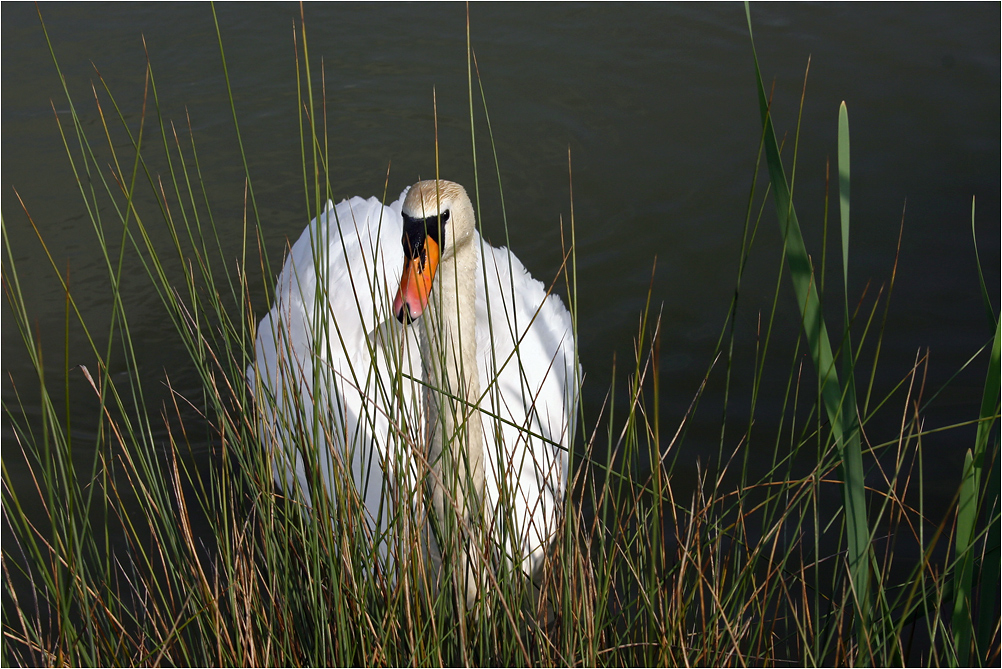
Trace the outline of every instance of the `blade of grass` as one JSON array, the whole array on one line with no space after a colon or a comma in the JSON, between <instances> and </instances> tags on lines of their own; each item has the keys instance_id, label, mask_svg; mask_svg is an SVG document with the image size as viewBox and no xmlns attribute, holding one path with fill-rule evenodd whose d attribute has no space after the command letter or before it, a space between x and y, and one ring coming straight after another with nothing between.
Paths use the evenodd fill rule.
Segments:
<instances>
[{"instance_id":1,"label":"blade of grass","mask_svg":"<svg viewBox=\"0 0 1002 669\"><path fill-rule=\"evenodd\" d=\"M976 524L985 498L980 487L985 470L987 445L992 428L999 414L1000 372L1000 322L996 322L995 332L983 394L975 448L966 452L958 507L955 553L957 564L954 575L955 583L953 614L953 636L956 648L956 666L970 666L974 622L972 618L971 594L974 571ZM982 615L989 616L991 611L982 606ZM990 523L997 526L997 515ZM976 660L980 663L980 648ZM989 580L993 580L990 572Z\"/></svg>"},{"instance_id":2,"label":"blade of grass","mask_svg":"<svg viewBox=\"0 0 1002 669\"><path fill-rule=\"evenodd\" d=\"M980 260L980 256L978 250L975 223L975 208L976 200L972 196L971 217L971 226L973 243L975 256L975 262L978 273L982 297L985 306L986 314L991 322L995 320L994 311L989 293L985 282Z\"/></svg>"},{"instance_id":3,"label":"blade of grass","mask_svg":"<svg viewBox=\"0 0 1002 669\"><path fill-rule=\"evenodd\" d=\"M839 106L838 131L838 176L843 268L844 317L842 345L844 390L839 418L843 424L842 429L846 446L844 456L846 463L843 469L854 470L852 478L846 475L846 500L852 500L852 504L846 504L848 531L856 536L857 550L866 551L869 540L868 524L865 511L864 482L862 467L859 417L857 409L855 381L855 362L850 330L851 323L848 285L850 224L850 146L848 112L844 100ZM856 592L869 597L868 566L864 563L858 565L857 578L853 579ZM849 508L862 512L849 521ZM869 605L865 603L861 607L864 616L863 627L867 625L865 618ZM834 423L829 408L829 419Z\"/></svg>"},{"instance_id":4,"label":"blade of grass","mask_svg":"<svg viewBox=\"0 0 1002 669\"><path fill-rule=\"evenodd\" d=\"M842 487L848 550L847 561L855 605L857 642L861 652L867 652L870 609L869 536L865 505L865 487L859 433L848 416L856 414L855 406L846 405L834 365L834 358L809 257L803 240L782 162L755 48L749 6L746 1L745 7L755 66L760 112L765 130L766 156L778 219L785 246L789 268L813 362L819 379L820 392L831 426L833 436L841 457L844 482Z\"/></svg>"}]
</instances>

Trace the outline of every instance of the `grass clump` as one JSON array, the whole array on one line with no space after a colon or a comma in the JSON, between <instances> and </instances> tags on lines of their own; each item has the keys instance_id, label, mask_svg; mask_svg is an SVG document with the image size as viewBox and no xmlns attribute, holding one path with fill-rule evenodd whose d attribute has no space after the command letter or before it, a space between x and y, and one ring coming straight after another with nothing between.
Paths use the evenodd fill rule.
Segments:
<instances>
[{"instance_id":1,"label":"grass clump","mask_svg":"<svg viewBox=\"0 0 1002 669\"><path fill-rule=\"evenodd\" d=\"M860 392L868 370L872 380L883 339L879 310L887 307L894 281L874 299L849 300L850 183L848 110L840 108L837 178L842 246L842 327L833 327L819 274L803 241L782 157L797 153L779 142L756 60L762 133L759 155L769 179L750 188L737 286L770 201L783 234L781 275L756 348L753 387L769 374L787 379L776 436L754 431L755 404L735 445L721 437L721 460L700 467L694 494L680 497L673 486L674 463L685 453L687 424L707 385L705 379L680 423L666 429L659 417L661 320L647 304L625 379L629 402L617 405L613 391L599 416L582 413L559 538L536 580L486 550L481 553L487 583L477 610L458 614L452 588L430 589L420 539L428 520L421 495L404 495L378 533L365 521L363 505L343 464L340 487L311 486L311 509L277 489L259 425L276 398L252 395L244 380L254 355L256 294L274 289L271 267L248 169L240 260L223 257L218 227L202 180L194 136L161 116L153 67L149 65L140 127L128 125L106 85L94 99L103 122L96 132L85 128L66 89L70 120L59 125L87 215L100 242L113 296L108 333L94 331L79 311L68 275L48 256L65 297L67 347L71 325L84 331L94 365L56 370L46 363L4 227L4 291L37 379L38 398L3 407L21 453L4 456L4 521L14 540L4 543L4 661L17 664L366 665L516 664L520 665L992 664L999 661L998 445L999 325L985 347L990 359L976 431L951 509L926 509L923 500L923 414L929 406L921 357L885 398ZM197 391L177 391L166 377L169 401L157 407L141 372L122 289L126 253L139 259L201 382ZM330 195L323 113L312 89L305 28L298 33L304 190L310 218ZM791 351L769 351L781 281L791 278L802 318L802 335ZM315 462L334 424L296 404L286 429L308 462ZM98 422L96 443L80 443L70 422L69 397L82 378ZM705 378L732 370L738 289ZM575 318L574 221L572 208L564 278ZM868 430L880 412L900 414L896 434ZM159 249L148 230L166 224L172 245ZM209 464L194 455L195 443L208 439L214 446ZM32 479L31 494L12 480L23 471ZM156 209L140 206L140 191L154 195ZM871 371L859 366L868 351L875 351ZM399 492L414 484L402 476L392 488ZM471 47L470 106L475 103Z\"/></svg>"}]
</instances>

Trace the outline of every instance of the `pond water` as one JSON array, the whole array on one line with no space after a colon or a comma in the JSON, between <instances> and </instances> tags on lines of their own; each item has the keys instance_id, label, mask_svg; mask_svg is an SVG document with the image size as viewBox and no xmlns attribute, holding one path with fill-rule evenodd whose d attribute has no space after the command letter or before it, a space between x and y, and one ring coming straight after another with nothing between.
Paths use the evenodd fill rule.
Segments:
<instances>
[{"instance_id":1,"label":"pond water","mask_svg":"<svg viewBox=\"0 0 1002 669\"><path fill-rule=\"evenodd\" d=\"M706 373L734 291L743 227L761 130L746 19L741 5L560 4L472 5L471 34L491 123L512 248L534 276L549 283L561 267L560 222L570 219L568 154L572 165L579 279L580 355L587 375L583 402L587 420L596 420L618 360L620 397L648 290L655 311L664 310L661 342L662 422L674 431ZM866 307L891 274L903 218L901 253L874 393L885 395L912 367L918 354L930 351L926 395L946 382L992 335L982 302L971 232L971 199L977 198L975 226L989 294L999 309L1000 59L999 4L753 5L756 45L789 164L806 69L810 62L798 149L795 201L815 263L820 259L827 159L835 160L838 104L845 99L851 121L853 223L849 291L855 302L870 283ZM316 83L323 62L334 193L340 197L381 195L388 176L389 195L435 171L434 90L442 176L473 187L464 5L309 5L304 12ZM73 4L40 6L53 47L86 129L96 142L102 135L91 89L102 75L134 128L139 126L147 51L166 118L182 128L190 122L216 221L225 232L224 252L236 258L242 221L244 180L210 7L202 4ZM54 371L60 374L66 300L20 203L26 206L96 333L105 332L112 308L107 276L54 120L53 107L68 124L67 105L33 4L3 4L3 221L31 314ZM273 266L306 224L297 106L294 34L299 5L222 4L216 8L246 154ZM129 259L125 276L126 308L153 403L167 373L175 389L192 393L200 384L137 260ZM758 315L769 310L780 258L779 234L770 200L742 285L730 419L734 426L746 420ZM774 341L776 380L767 379L756 420L762 434L773 435L800 321L787 278L783 280ZM718 452L724 376L713 374L679 458L681 477ZM926 416L926 429L976 418L986 364L984 355L950 384ZM30 416L38 413L31 369L5 302L3 309L3 402L17 412L16 386ZM475 102L483 234L499 246L505 240L494 161L479 93ZM945 504L955 492L964 451L975 440L972 427L929 438L925 467L944 476L926 488ZM73 418L81 445L92 435L93 406L81 400ZM894 434L904 397L872 425L880 440ZM93 364L79 329L71 330L70 364ZM839 286L838 237L830 234L829 285ZM5 416L2 436L5 463L17 447ZM829 293L829 317L839 323L841 289ZM260 316L269 296L260 282L253 297ZM163 247L169 242L165 226L153 226ZM155 221L152 199L139 203ZM838 217L833 187L830 224ZM73 392L89 392L81 379Z\"/></svg>"}]
</instances>

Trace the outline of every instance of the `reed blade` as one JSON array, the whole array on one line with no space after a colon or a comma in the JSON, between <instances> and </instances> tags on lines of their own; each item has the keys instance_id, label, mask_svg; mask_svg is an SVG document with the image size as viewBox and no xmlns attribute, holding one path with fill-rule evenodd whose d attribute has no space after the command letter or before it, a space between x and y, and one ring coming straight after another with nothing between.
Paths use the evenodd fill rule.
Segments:
<instances>
[{"instance_id":1,"label":"reed blade","mask_svg":"<svg viewBox=\"0 0 1002 669\"><path fill-rule=\"evenodd\" d=\"M848 549L848 569L855 603L857 641L863 658L869 645L870 589L869 554L870 539L865 504L865 485L858 425L856 421L856 406L847 404L849 397L843 394L835 366L835 361L809 256L804 243L781 157L754 43L749 6L745 5L754 60L767 163L781 233L783 237L788 265L813 363L819 378L819 389L840 457L843 476L842 493ZM848 148L848 136L846 132L843 142ZM843 235L847 235L847 227L843 226ZM842 215L849 215L847 207ZM840 132L840 148L843 143ZM848 166L844 174L848 178Z\"/></svg>"}]
</instances>

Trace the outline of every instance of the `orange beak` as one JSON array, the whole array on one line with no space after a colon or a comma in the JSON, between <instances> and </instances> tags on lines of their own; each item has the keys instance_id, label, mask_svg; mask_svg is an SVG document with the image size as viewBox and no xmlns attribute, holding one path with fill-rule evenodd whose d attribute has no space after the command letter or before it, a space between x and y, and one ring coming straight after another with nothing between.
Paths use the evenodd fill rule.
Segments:
<instances>
[{"instance_id":1,"label":"orange beak","mask_svg":"<svg viewBox=\"0 0 1002 669\"><path fill-rule=\"evenodd\" d=\"M393 311L399 321L409 323L420 317L427 306L432 284L440 256L439 244L428 235L414 257L405 257L403 272L399 289L393 303Z\"/></svg>"}]
</instances>

